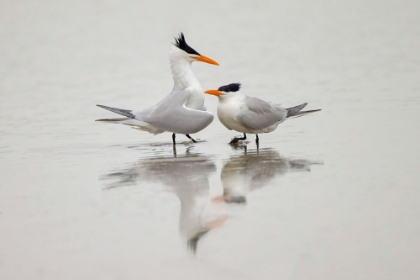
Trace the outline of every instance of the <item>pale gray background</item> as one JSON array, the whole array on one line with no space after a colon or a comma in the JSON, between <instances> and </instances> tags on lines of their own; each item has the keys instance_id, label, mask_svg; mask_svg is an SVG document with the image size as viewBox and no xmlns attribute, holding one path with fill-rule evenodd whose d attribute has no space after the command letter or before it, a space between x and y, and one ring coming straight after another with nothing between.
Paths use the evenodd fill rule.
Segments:
<instances>
[{"instance_id":1,"label":"pale gray background","mask_svg":"<svg viewBox=\"0 0 420 280\"><path fill-rule=\"evenodd\" d=\"M161 1L92 1L2 0L0 7L0 279L413 279L420 274L419 178L420 164L419 133L420 79L420 1L414 1ZM167 56L170 44L181 30L185 33L188 43L199 52L218 61L221 67L197 63L193 67L204 88L211 89L232 82L242 82L244 93L291 106L309 101L309 109L323 108L322 112L283 123L275 132L261 136L260 156L257 165L247 165L243 149L234 149L226 144L236 133L225 129L217 119L206 129L194 136L207 141L192 145L182 135L176 152L180 158L200 158L197 169L174 159L170 134L152 135L122 126L95 123L94 119L114 116L94 104L136 109L153 105L170 92L172 85ZM227 219L223 225L211 231L201 239L195 256L188 250L184 239L181 200L186 197L205 207L205 214L186 211L194 218ZM210 201L223 193L221 175L224 165L232 162L239 164L244 172L236 175L237 186L248 189L246 205L227 205ZM216 113L217 98L210 96L205 100L209 111ZM134 174L130 182L118 187L127 172ZM252 140L246 149L251 156L257 153ZM165 163L158 169L151 166L157 157ZM296 170L293 160L303 161L305 168ZM188 182L199 182L198 189ZM261 174L252 180L253 172ZM107 175L117 173L116 178Z\"/></svg>"}]
</instances>

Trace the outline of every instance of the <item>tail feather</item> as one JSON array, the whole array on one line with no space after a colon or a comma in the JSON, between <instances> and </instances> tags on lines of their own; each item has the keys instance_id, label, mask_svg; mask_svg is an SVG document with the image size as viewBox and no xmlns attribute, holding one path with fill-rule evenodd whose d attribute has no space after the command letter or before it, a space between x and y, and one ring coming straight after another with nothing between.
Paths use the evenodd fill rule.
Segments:
<instances>
[{"instance_id":1,"label":"tail feather","mask_svg":"<svg viewBox=\"0 0 420 280\"><path fill-rule=\"evenodd\" d=\"M110 107L102 105L97 105L97 106L110 111L127 117L133 119L136 117L134 116L136 115L132 114L132 110L122 109Z\"/></svg>"},{"instance_id":2,"label":"tail feather","mask_svg":"<svg viewBox=\"0 0 420 280\"><path fill-rule=\"evenodd\" d=\"M112 119L98 119L94 121L112 122L118 122L130 119L128 118L114 118Z\"/></svg>"},{"instance_id":3,"label":"tail feather","mask_svg":"<svg viewBox=\"0 0 420 280\"><path fill-rule=\"evenodd\" d=\"M137 127L144 125L144 123L136 119L128 118L112 118L107 119L98 119L94 121L96 121L110 123L116 124L120 124Z\"/></svg>"},{"instance_id":4,"label":"tail feather","mask_svg":"<svg viewBox=\"0 0 420 280\"><path fill-rule=\"evenodd\" d=\"M308 103L303 103L303 104L293 107L285 109L287 110L287 117L291 117L294 116L305 107L306 107Z\"/></svg>"}]
</instances>

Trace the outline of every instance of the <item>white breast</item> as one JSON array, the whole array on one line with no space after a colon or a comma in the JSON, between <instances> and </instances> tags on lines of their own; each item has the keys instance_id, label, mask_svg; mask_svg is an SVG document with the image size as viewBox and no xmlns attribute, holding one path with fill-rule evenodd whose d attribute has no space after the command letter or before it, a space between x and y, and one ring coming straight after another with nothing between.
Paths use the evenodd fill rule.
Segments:
<instances>
[{"instance_id":1,"label":"white breast","mask_svg":"<svg viewBox=\"0 0 420 280\"><path fill-rule=\"evenodd\" d=\"M196 77L191 66L191 61L188 60L185 54L176 47L172 45L169 56L171 71L173 76L174 82L174 86L173 90L182 90L186 88L191 88L192 92L190 96L185 104L186 107L193 109L200 110L204 110L206 109L204 105L205 97L203 90L200 83Z\"/></svg>"},{"instance_id":2,"label":"white breast","mask_svg":"<svg viewBox=\"0 0 420 280\"><path fill-rule=\"evenodd\" d=\"M218 110L217 108L218 117L220 121L224 126L230 130L235 130L239 132L247 132L245 128L240 125L237 120L237 117L240 112L241 108L241 104L240 100L237 99L239 98L228 98L222 99L222 97L219 101Z\"/></svg>"}]
</instances>

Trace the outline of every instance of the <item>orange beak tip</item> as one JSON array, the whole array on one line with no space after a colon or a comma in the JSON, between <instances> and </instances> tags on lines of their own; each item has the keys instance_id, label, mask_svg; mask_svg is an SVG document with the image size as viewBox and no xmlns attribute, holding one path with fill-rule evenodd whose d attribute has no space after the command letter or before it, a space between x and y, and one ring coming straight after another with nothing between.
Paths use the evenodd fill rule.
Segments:
<instances>
[{"instance_id":1,"label":"orange beak tip","mask_svg":"<svg viewBox=\"0 0 420 280\"><path fill-rule=\"evenodd\" d=\"M198 61L199 61L211 64L218 66L219 66L219 63L215 61L210 58L207 57L203 55L201 55L197 57L194 58Z\"/></svg>"},{"instance_id":2,"label":"orange beak tip","mask_svg":"<svg viewBox=\"0 0 420 280\"><path fill-rule=\"evenodd\" d=\"M222 94L220 91L216 90L206 90L204 93L217 96L221 96Z\"/></svg>"}]
</instances>

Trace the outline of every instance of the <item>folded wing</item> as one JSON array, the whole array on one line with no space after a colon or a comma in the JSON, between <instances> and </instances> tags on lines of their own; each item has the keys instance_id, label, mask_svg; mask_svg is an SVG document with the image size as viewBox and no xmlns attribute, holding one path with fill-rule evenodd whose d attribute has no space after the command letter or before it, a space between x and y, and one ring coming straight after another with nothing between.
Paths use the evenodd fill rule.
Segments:
<instances>
[{"instance_id":1,"label":"folded wing","mask_svg":"<svg viewBox=\"0 0 420 280\"><path fill-rule=\"evenodd\" d=\"M258 98L246 96L245 104L241 110L240 114L238 116L238 122L244 127L251 130L260 130L268 127L276 123L281 122L285 120L287 116L287 110L283 108L278 104L269 103Z\"/></svg>"}]
</instances>

